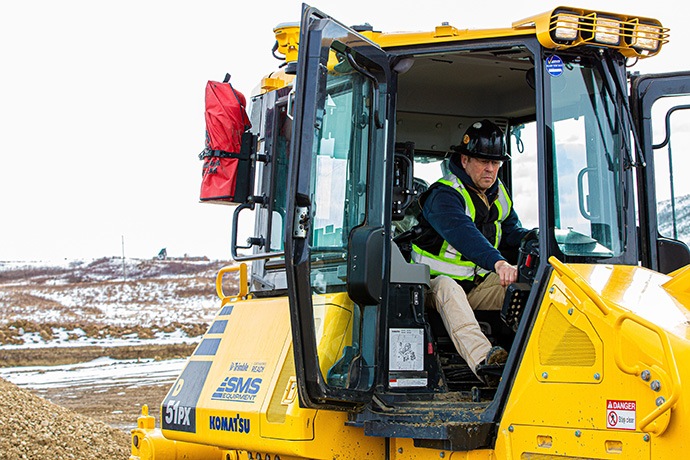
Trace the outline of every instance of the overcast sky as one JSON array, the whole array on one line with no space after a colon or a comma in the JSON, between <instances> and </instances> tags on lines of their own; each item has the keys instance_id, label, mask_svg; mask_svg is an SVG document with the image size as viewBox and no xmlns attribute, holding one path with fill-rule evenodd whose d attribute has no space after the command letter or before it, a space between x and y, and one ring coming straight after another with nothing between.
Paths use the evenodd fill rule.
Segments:
<instances>
[{"instance_id":1,"label":"overcast sky","mask_svg":"<svg viewBox=\"0 0 690 460\"><path fill-rule=\"evenodd\" d=\"M166 246L170 255L205 255L214 259L230 259L231 207L198 203L202 163L196 158L204 143L204 89L207 79L219 80L229 71L235 88L249 96L262 78L279 64L270 53L275 40L272 30L279 23L300 20L301 2L288 0L252 2L222 1L41 1L4 1L0 7L0 40L2 47L0 90L0 261L74 259L121 255L124 235L126 257L149 258ZM524 2L524 9L516 7L520 2L411 1L377 2L361 0L339 1L325 0L311 4L348 25L371 23L378 31L430 30L446 20L458 28L507 27L516 20L559 6L543 0ZM658 57L641 62L633 69L645 73L690 69L686 48L690 43L686 14L679 14L677 2L589 1L577 2L580 7L628 13L656 18L671 29L671 40Z\"/></svg>"}]
</instances>

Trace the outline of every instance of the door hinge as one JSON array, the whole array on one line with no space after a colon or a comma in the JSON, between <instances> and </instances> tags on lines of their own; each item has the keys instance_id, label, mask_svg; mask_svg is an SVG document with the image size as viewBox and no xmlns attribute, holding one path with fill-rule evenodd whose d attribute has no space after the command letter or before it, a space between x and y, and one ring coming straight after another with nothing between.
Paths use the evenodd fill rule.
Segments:
<instances>
[{"instance_id":1,"label":"door hinge","mask_svg":"<svg viewBox=\"0 0 690 460\"><path fill-rule=\"evenodd\" d=\"M299 207L299 206L295 208L293 231L293 237L302 239L306 238L309 228L309 207Z\"/></svg>"}]
</instances>

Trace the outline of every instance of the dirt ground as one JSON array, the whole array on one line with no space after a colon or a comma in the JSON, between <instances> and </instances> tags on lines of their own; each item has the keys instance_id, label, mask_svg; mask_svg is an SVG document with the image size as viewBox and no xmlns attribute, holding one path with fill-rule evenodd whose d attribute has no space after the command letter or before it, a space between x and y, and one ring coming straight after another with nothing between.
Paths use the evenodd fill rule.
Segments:
<instances>
[{"instance_id":1,"label":"dirt ground","mask_svg":"<svg viewBox=\"0 0 690 460\"><path fill-rule=\"evenodd\" d=\"M112 427L106 423L90 418L34 395L0 378L0 457L7 460L66 460L81 459L86 460L127 459L129 452L129 436L125 431Z\"/></svg>"},{"instance_id":2,"label":"dirt ground","mask_svg":"<svg viewBox=\"0 0 690 460\"><path fill-rule=\"evenodd\" d=\"M135 427L143 404L148 405L150 414L160 423L160 404L169 390L171 382L154 384L132 388L128 385L109 387L96 393L91 389L74 386L26 391L0 378L0 458L10 460L70 460L74 459L93 460L127 459L130 451L130 441L129 430ZM100 347L90 347L69 349L59 348L36 350L3 350L1 358L10 359L13 366L82 362L102 356L116 357L120 359L147 358L168 359L186 357L193 351L195 345L122 347L107 349Z\"/></svg>"},{"instance_id":3,"label":"dirt ground","mask_svg":"<svg viewBox=\"0 0 690 460\"><path fill-rule=\"evenodd\" d=\"M100 357L109 357L113 359L151 359L159 360L185 358L191 355L197 344L172 344L170 345L148 345L113 347L109 348L93 346L89 347L62 347L40 348L8 349L0 349L0 367L40 366L70 364L90 361Z\"/></svg>"},{"instance_id":4,"label":"dirt ground","mask_svg":"<svg viewBox=\"0 0 690 460\"><path fill-rule=\"evenodd\" d=\"M139 261L127 267L127 284L116 281L121 261L103 258L89 264L75 263L66 268L38 267L3 269L0 262L0 344L10 346L0 350L0 367L46 366L85 363L104 356L119 360L142 359L162 360L187 358L193 351L197 344L110 346L100 344L125 337L136 337L141 340L153 338L157 334L182 331L190 338L201 337L219 304L215 293L215 275L222 264L193 261ZM150 414L160 423L160 405L175 378L168 376L149 384L121 384L103 385L95 392L92 384L65 383L63 387L44 386L28 391L0 378L0 460L97 460L128 459L130 451L130 429L134 427L144 404L148 405ZM61 330L71 340L87 337L93 344L53 347L50 342L56 340ZM47 346L11 348L23 344L26 334L44 341ZM106 312L123 312L113 319ZM224 292L233 292L232 279Z\"/></svg>"}]
</instances>

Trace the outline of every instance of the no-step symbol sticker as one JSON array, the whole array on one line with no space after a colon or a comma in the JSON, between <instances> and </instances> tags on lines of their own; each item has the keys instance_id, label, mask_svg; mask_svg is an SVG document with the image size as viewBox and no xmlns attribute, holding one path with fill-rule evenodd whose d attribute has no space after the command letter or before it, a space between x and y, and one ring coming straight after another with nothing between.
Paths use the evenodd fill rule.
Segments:
<instances>
[{"instance_id":1,"label":"no-step symbol sticker","mask_svg":"<svg viewBox=\"0 0 690 460\"><path fill-rule=\"evenodd\" d=\"M607 400L607 419L606 423L608 429L635 430L636 424L636 401Z\"/></svg>"}]
</instances>

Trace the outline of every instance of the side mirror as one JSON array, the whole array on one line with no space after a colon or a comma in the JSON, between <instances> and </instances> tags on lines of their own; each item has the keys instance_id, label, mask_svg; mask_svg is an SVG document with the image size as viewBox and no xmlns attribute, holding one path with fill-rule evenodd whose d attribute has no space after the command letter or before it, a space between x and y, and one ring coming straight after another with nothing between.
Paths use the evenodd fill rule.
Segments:
<instances>
[{"instance_id":1,"label":"side mirror","mask_svg":"<svg viewBox=\"0 0 690 460\"><path fill-rule=\"evenodd\" d=\"M681 241L659 237L657 240L657 247L659 270L662 273L667 274L680 268L690 264L690 251L687 245Z\"/></svg>"},{"instance_id":2,"label":"side mirror","mask_svg":"<svg viewBox=\"0 0 690 460\"><path fill-rule=\"evenodd\" d=\"M384 227L362 226L352 230L349 237L348 248L347 281L348 294L353 301L360 305L378 305L381 301L383 278L384 234Z\"/></svg>"}]
</instances>

